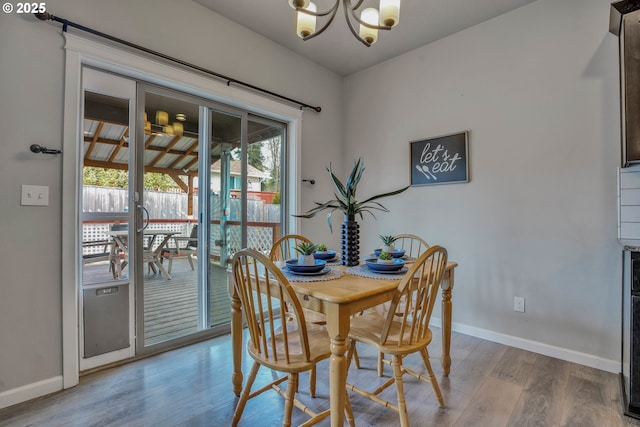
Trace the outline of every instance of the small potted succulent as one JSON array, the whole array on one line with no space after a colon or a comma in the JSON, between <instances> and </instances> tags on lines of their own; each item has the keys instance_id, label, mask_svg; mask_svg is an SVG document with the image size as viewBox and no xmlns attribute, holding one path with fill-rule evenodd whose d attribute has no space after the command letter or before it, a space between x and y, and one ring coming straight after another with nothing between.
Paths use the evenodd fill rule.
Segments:
<instances>
[{"instance_id":1,"label":"small potted succulent","mask_svg":"<svg viewBox=\"0 0 640 427\"><path fill-rule=\"evenodd\" d=\"M390 253L385 251L382 251L378 257L377 262L377 263L382 264L393 264L393 259Z\"/></svg>"},{"instance_id":2,"label":"small potted succulent","mask_svg":"<svg viewBox=\"0 0 640 427\"><path fill-rule=\"evenodd\" d=\"M318 248L313 243L309 242L302 242L295 247L296 251L300 254L298 258L298 265L315 265L315 259L313 253Z\"/></svg>"},{"instance_id":3,"label":"small potted succulent","mask_svg":"<svg viewBox=\"0 0 640 427\"><path fill-rule=\"evenodd\" d=\"M395 250L393 243L397 240L394 236L390 235L380 235L379 237L381 238L383 245L381 249L382 253L383 252L393 253Z\"/></svg>"},{"instance_id":4,"label":"small potted succulent","mask_svg":"<svg viewBox=\"0 0 640 427\"><path fill-rule=\"evenodd\" d=\"M317 245L316 250L317 253L327 253L327 249L325 244L323 243L321 243Z\"/></svg>"}]
</instances>

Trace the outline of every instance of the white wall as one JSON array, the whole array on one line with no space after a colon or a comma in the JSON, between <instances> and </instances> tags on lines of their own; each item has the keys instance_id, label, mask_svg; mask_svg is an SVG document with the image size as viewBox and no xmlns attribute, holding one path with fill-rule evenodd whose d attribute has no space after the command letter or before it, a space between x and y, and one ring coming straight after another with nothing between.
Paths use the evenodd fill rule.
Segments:
<instances>
[{"instance_id":1,"label":"white wall","mask_svg":"<svg viewBox=\"0 0 640 427\"><path fill-rule=\"evenodd\" d=\"M62 157L30 153L29 146L35 143L54 148L62 148L64 61L64 43L59 24L39 22L33 16L1 13L0 19L0 136L3 154L0 158L0 290L0 406L19 395L29 397L33 390L42 386L51 391L61 384L62 364L61 253L62 195L75 192L75 188L62 188ZM341 128L341 77L219 16L191 1L151 0L138 1L60 0L46 3L48 11L55 15L218 72L323 108L321 115L310 111L304 112L302 136L302 169L316 176L329 161L339 159ZM50 187L50 204L46 207L20 207L20 184L46 185ZM310 205L313 194L302 193L302 204ZM317 183L315 187L328 190L330 184Z\"/></svg>"},{"instance_id":2,"label":"white wall","mask_svg":"<svg viewBox=\"0 0 640 427\"><path fill-rule=\"evenodd\" d=\"M616 371L620 361L621 248L616 240L616 168L619 163L619 104L617 38L608 32L609 0L539 0L529 5L344 79L344 94L347 159L363 156L367 167L361 197L409 183L409 141L466 130L470 131L470 183L417 187L384 202L393 212L362 221L364 248L377 247L376 235L412 232L448 249L450 258L459 263L454 291L453 320L459 330ZM513 296L526 297L526 314L513 312ZM376 173L385 173L378 183Z\"/></svg>"}]
</instances>

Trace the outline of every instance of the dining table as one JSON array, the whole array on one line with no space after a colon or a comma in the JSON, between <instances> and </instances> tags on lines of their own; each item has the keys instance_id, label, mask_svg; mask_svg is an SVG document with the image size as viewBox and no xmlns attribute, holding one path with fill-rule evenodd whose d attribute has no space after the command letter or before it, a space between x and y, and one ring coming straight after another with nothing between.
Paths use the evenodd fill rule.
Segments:
<instances>
[{"instance_id":1,"label":"dining table","mask_svg":"<svg viewBox=\"0 0 640 427\"><path fill-rule=\"evenodd\" d=\"M171 276L163 266L161 260L162 251L168 242L178 232L167 230L148 230L144 229L143 234L147 241L143 250L143 262L147 262L149 266L154 272L159 271L166 278L170 280ZM121 250L125 259L121 262L115 262L114 265L116 278L122 278L122 270L128 262L129 257L128 230L113 230L108 233L114 241L114 251ZM160 235L162 238L156 245L156 240L158 240Z\"/></svg>"},{"instance_id":2,"label":"dining table","mask_svg":"<svg viewBox=\"0 0 640 427\"><path fill-rule=\"evenodd\" d=\"M346 353L349 347L350 317L361 312L391 300L402 277L389 277L379 278L372 275L349 274L355 271L345 266L338 265L333 267L341 273L334 280L308 281L297 281L294 275L287 275L290 284L299 298L302 307L326 315L326 329L331 340L330 375L330 416L331 426L344 426L344 391L346 386L347 372ZM240 396L243 381L242 366L242 320L241 303L233 284L233 274L229 271L229 292L231 299L231 332L233 359L232 387L235 394ZM444 376L448 376L451 364L450 352L451 332L452 292L454 285L454 271L458 264L449 260L440 286L442 293L442 311L441 316L442 350L441 363Z\"/></svg>"}]
</instances>

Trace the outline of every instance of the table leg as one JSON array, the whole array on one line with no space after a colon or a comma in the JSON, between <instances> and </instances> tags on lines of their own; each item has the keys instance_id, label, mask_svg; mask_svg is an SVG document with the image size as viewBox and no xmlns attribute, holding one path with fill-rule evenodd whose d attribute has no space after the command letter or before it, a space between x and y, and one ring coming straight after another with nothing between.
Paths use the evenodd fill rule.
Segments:
<instances>
[{"instance_id":1,"label":"table leg","mask_svg":"<svg viewBox=\"0 0 640 427\"><path fill-rule=\"evenodd\" d=\"M240 396L243 381L242 366L242 314L240 309L241 305L239 297L232 283L233 277L230 273L228 276L229 284L229 291L231 299L231 335L233 360L232 387L236 396Z\"/></svg>"},{"instance_id":2,"label":"table leg","mask_svg":"<svg viewBox=\"0 0 640 427\"><path fill-rule=\"evenodd\" d=\"M329 306L327 313L327 331L331 339L330 376L330 396L331 426L336 427L342 427L344 423L344 417L345 401L344 396L346 384L347 372L347 367L345 355L349 347L348 334L350 326L350 316L344 313L340 313L340 306Z\"/></svg>"},{"instance_id":3,"label":"table leg","mask_svg":"<svg viewBox=\"0 0 640 427\"><path fill-rule=\"evenodd\" d=\"M441 362L444 376L449 376L451 364L450 351L451 336L452 314L452 305L451 301L454 279L453 268L447 272L446 282L443 280L442 293L442 353Z\"/></svg>"},{"instance_id":4,"label":"table leg","mask_svg":"<svg viewBox=\"0 0 640 427\"><path fill-rule=\"evenodd\" d=\"M155 264L157 266L163 276L169 280L173 279L172 278L171 276L164 267L160 261L159 258L156 257L154 262L152 263Z\"/></svg>"}]
</instances>

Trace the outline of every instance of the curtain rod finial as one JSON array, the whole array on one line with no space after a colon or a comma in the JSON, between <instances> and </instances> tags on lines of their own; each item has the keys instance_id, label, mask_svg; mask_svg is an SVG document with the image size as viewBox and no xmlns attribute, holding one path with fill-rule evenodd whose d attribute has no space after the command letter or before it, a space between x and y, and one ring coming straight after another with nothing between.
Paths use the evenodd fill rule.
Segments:
<instances>
[{"instance_id":1,"label":"curtain rod finial","mask_svg":"<svg viewBox=\"0 0 640 427\"><path fill-rule=\"evenodd\" d=\"M34 13L35 17L39 19L40 20L44 21L52 19L52 15L51 14L47 12L42 12L44 13Z\"/></svg>"}]
</instances>

